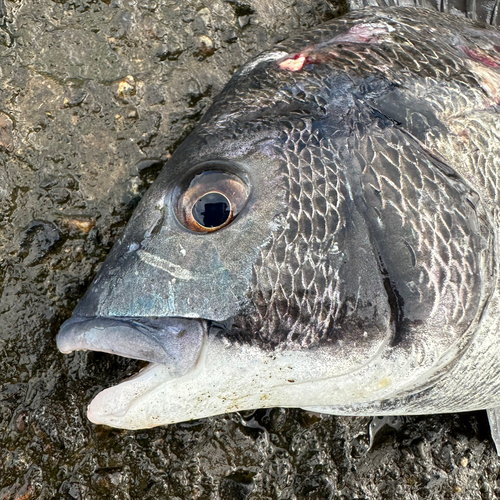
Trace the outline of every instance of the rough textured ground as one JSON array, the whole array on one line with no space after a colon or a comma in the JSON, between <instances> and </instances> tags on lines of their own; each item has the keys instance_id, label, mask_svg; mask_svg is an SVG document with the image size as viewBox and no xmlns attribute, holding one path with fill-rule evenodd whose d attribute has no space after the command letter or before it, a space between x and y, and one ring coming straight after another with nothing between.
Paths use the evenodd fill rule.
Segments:
<instances>
[{"instance_id":1,"label":"rough textured ground","mask_svg":"<svg viewBox=\"0 0 500 500\"><path fill-rule=\"evenodd\" d=\"M188 133L235 69L246 60L299 28L311 26L335 16L345 8L327 0L141 0L135 1L103 0L0 0L0 500L7 499L255 499L427 499L492 499L500 497L499 466L484 413L408 418L400 429L383 431L369 451L368 419L320 416L299 410L275 409L229 415L144 431L122 431L91 425L85 418L85 407L95 393L137 370L140 363L92 352L64 356L56 350L55 336L62 321L68 317L142 195L172 151Z\"/></svg>"}]
</instances>

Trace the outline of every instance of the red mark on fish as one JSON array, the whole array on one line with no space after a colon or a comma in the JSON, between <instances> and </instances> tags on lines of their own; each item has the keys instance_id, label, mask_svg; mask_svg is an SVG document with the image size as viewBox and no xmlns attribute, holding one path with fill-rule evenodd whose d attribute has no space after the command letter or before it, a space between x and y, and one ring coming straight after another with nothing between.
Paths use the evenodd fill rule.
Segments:
<instances>
[{"instance_id":1,"label":"red mark on fish","mask_svg":"<svg viewBox=\"0 0 500 500\"><path fill-rule=\"evenodd\" d=\"M301 71L307 59L305 55L300 54L296 54L290 58L288 58L279 63L279 68L284 70L293 71Z\"/></svg>"},{"instance_id":2,"label":"red mark on fish","mask_svg":"<svg viewBox=\"0 0 500 500\"><path fill-rule=\"evenodd\" d=\"M371 23L366 23L354 26L346 33L338 35L324 43L317 45L314 54L311 49L305 49L300 53L292 55L281 61L278 65L280 69L294 72L302 70L306 64L315 64L325 62L329 59L336 57L338 53L329 47L335 44L374 44L379 42L379 36L395 30L387 25Z\"/></svg>"},{"instance_id":3,"label":"red mark on fish","mask_svg":"<svg viewBox=\"0 0 500 500\"><path fill-rule=\"evenodd\" d=\"M490 67L495 68L500 66L499 62L496 61L495 58L489 56L477 50L471 49L462 45L460 48L464 54L472 59L485 65Z\"/></svg>"}]
</instances>

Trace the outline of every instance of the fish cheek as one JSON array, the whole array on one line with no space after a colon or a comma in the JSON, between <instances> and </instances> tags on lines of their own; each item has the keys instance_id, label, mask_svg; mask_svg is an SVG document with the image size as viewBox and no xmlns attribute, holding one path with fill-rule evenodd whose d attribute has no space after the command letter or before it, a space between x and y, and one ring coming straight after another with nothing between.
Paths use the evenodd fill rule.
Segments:
<instances>
[{"instance_id":1,"label":"fish cheek","mask_svg":"<svg viewBox=\"0 0 500 500\"><path fill-rule=\"evenodd\" d=\"M247 316L241 315L235 318L232 333L242 341L256 344L265 349L284 348L288 349L313 348L325 344L336 347L340 356L355 348L363 351L361 356L350 356L355 364L364 362L392 337L391 314L379 268L377 257L373 252L365 221L349 197L348 183L340 165L332 162L333 153L322 148L309 147L300 151L299 156L291 146L281 164L287 184L286 219L272 234L270 239L262 249L253 269L253 280L249 298L253 308ZM307 127L307 123L301 122L298 126Z\"/></svg>"},{"instance_id":2,"label":"fish cheek","mask_svg":"<svg viewBox=\"0 0 500 500\"><path fill-rule=\"evenodd\" d=\"M272 160L266 155L254 155L250 158L245 158L245 166L252 174L254 194L242 212L224 228L208 233L195 233L184 228L176 219L171 204L165 207L161 228L148 232L148 237L142 240L140 246L127 256L127 261L109 277L109 291L101 305L102 315L159 316L175 316L206 319L219 322L223 322L244 310L246 315L248 300L248 291L251 286L253 267L263 246L274 229L278 231L282 220L284 190L283 181L276 173ZM135 232L132 226L128 231Z\"/></svg>"}]
</instances>

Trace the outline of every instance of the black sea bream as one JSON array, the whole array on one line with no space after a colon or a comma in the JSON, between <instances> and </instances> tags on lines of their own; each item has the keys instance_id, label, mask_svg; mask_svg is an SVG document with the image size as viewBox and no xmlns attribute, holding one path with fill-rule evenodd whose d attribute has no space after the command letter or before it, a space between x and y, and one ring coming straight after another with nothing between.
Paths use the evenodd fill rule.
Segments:
<instances>
[{"instance_id":1,"label":"black sea bream","mask_svg":"<svg viewBox=\"0 0 500 500\"><path fill-rule=\"evenodd\" d=\"M128 429L144 428L245 409L276 406L300 407L341 415L405 415L495 408L500 405L500 313L498 276L500 172L500 32L494 28L421 8L362 8L278 45L239 69L191 135L179 147L144 198L86 294L57 337L62 352L88 349L151 361L138 375L98 394L88 408L88 418L94 422Z\"/></svg>"}]
</instances>

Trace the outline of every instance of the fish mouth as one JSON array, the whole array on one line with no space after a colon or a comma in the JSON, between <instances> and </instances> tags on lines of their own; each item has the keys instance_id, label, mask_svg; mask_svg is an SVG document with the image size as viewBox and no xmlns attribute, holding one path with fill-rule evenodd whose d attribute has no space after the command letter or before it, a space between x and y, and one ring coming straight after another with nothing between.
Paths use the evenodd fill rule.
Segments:
<instances>
[{"instance_id":1,"label":"fish mouth","mask_svg":"<svg viewBox=\"0 0 500 500\"><path fill-rule=\"evenodd\" d=\"M131 406L163 382L190 377L197 367L207 339L207 320L176 317L143 318L131 317L94 317L74 315L63 324L56 338L57 348L65 354L75 351L97 351L150 362L147 366L131 377L97 394L88 406L87 416L93 423L125 428L143 428L158 425L153 419L150 424L120 424Z\"/></svg>"},{"instance_id":2,"label":"fish mouth","mask_svg":"<svg viewBox=\"0 0 500 500\"><path fill-rule=\"evenodd\" d=\"M58 349L65 354L75 351L84 350L98 351L125 357L167 365L173 376L182 376L191 370L196 364L207 334L207 321L200 319L189 319L173 317L149 318L123 317L91 317L74 315L62 325L56 340Z\"/></svg>"},{"instance_id":3,"label":"fish mouth","mask_svg":"<svg viewBox=\"0 0 500 500\"><path fill-rule=\"evenodd\" d=\"M97 393L87 408L87 418L95 424L133 430L165 425L237 411L274 406L293 407L329 407L367 401L388 397L394 390L392 365L381 371L377 363L370 365L371 360L379 358L381 346L377 345L367 351L361 360L351 363L340 345L326 348L267 350L251 342L235 342L230 337L211 331L217 326L209 320L177 317L144 318L140 317L95 317L75 315L63 324L57 338L57 346L64 353L80 350L98 351L151 362L133 376ZM368 407L363 406L356 414L365 414Z\"/></svg>"}]
</instances>

